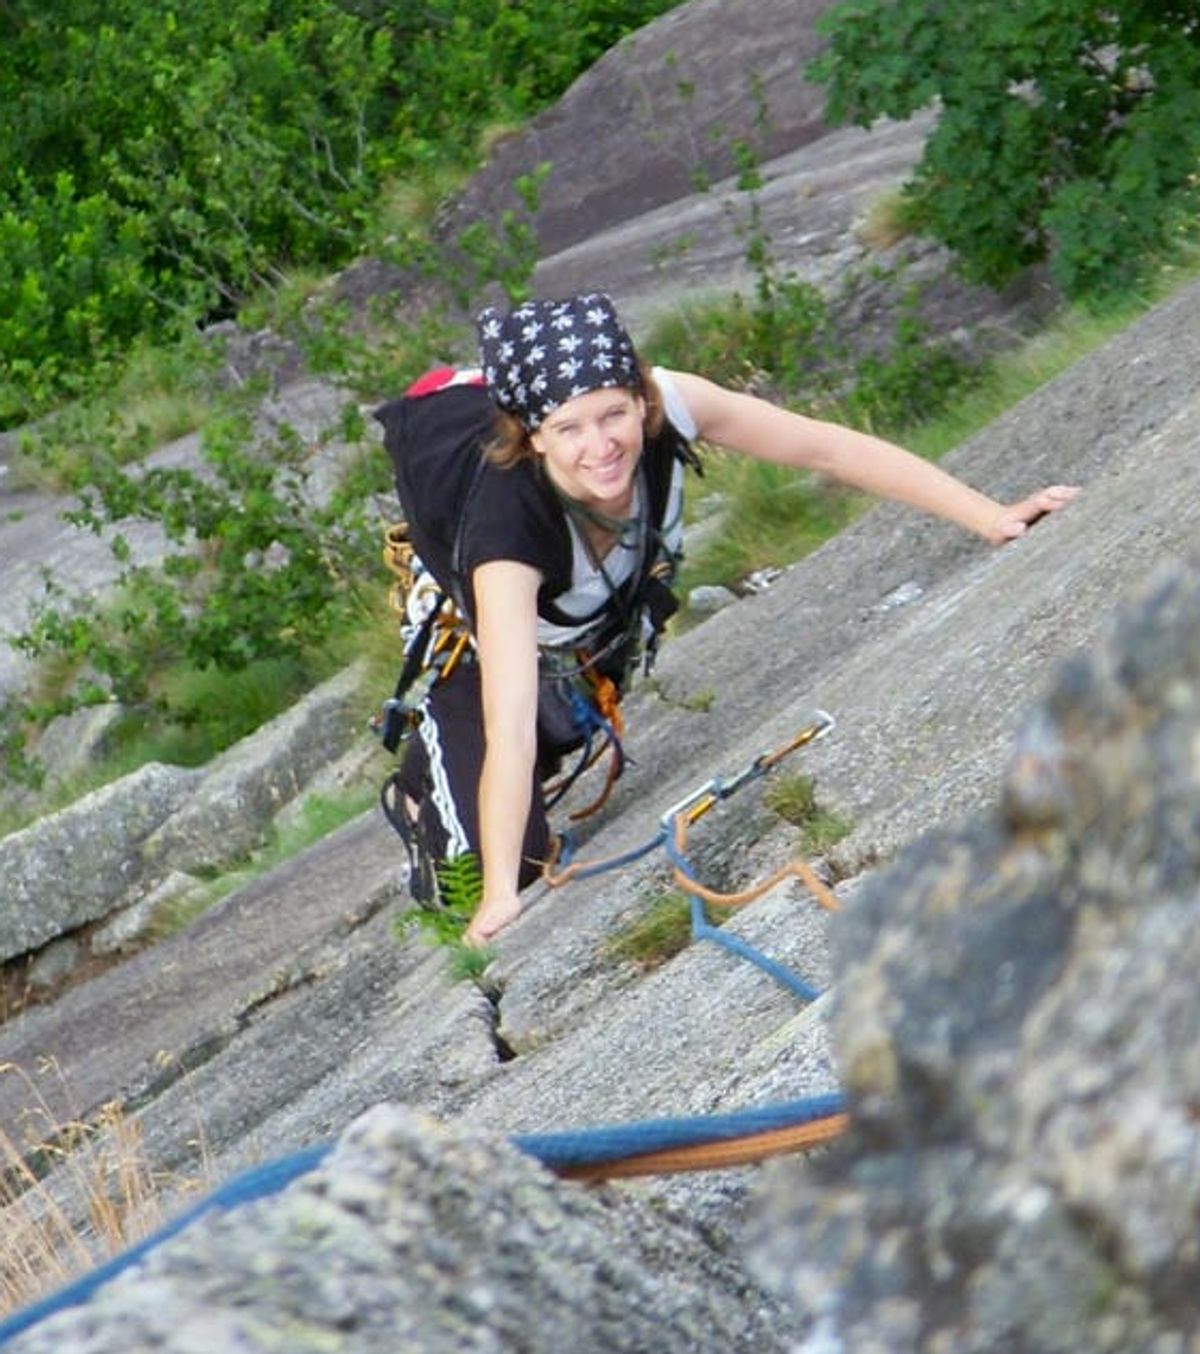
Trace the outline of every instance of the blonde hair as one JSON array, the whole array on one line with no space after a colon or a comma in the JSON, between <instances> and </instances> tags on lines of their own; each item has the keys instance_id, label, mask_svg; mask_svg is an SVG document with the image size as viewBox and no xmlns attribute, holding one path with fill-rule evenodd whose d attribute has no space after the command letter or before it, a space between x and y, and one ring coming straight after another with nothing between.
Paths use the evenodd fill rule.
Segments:
<instances>
[{"instance_id":1,"label":"blonde hair","mask_svg":"<svg viewBox=\"0 0 1200 1354\"><path fill-rule=\"evenodd\" d=\"M494 435L485 448L486 458L501 468L508 468L522 461L536 457L529 430L517 417L498 408L495 415ZM662 394L647 363L639 359L639 365L642 387L638 392L645 401L646 409L643 425L645 432L652 437L660 431L665 417Z\"/></svg>"}]
</instances>

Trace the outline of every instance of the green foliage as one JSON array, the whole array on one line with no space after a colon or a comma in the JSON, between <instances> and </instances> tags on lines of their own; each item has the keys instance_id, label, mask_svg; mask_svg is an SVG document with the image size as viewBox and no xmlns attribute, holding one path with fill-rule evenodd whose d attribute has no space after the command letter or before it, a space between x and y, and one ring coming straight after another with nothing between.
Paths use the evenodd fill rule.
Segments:
<instances>
[{"instance_id":1,"label":"green foliage","mask_svg":"<svg viewBox=\"0 0 1200 1354\"><path fill-rule=\"evenodd\" d=\"M292 257L329 263L348 256L387 160L389 48L385 36L329 0L299 0L284 19L275 6L256 0L192 7L186 17L128 1L66 0L49 24L32 5L9 5L2 20L10 62L0 74L0 95L8 112L0 142L0 202L6 208L5 243L18 243L29 280L13 333L4 335L0 355L8 365L18 352L34 372L3 372L31 410L80 367L84 344L115 352L149 329L164 333L179 320L234 307L250 286ZM24 235L14 241L13 215L24 224ZM9 395L9 417L23 411ZM62 317L47 325L41 312Z\"/></svg>"},{"instance_id":2,"label":"green foliage","mask_svg":"<svg viewBox=\"0 0 1200 1354\"><path fill-rule=\"evenodd\" d=\"M919 315L920 289L912 285L902 292L895 327L885 351L864 353L854 361L843 387L816 401L818 408L831 406L838 420L865 430L896 434L928 419L946 408L951 399L969 388L979 376L948 343L930 338L929 327ZM900 286L904 279L897 274L895 281Z\"/></svg>"},{"instance_id":3,"label":"green foliage","mask_svg":"<svg viewBox=\"0 0 1200 1354\"><path fill-rule=\"evenodd\" d=\"M352 326L343 306L318 304L306 315L301 325L286 332L297 340L312 370L341 378L352 389L371 393L401 389L431 366L441 363L452 364L462 356L465 341L462 326L449 320L441 309L432 309L400 326L383 322L366 329Z\"/></svg>"},{"instance_id":4,"label":"green foliage","mask_svg":"<svg viewBox=\"0 0 1200 1354\"><path fill-rule=\"evenodd\" d=\"M828 850L849 833L852 825L835 812L822 808L816 797L814 782L810 777L801 774L774 779L764 793L764 801L768 808L801 830L799 848L804 854L819 855Z\"/></svg>"},{"instance_id":5,"label":"green foliage","mask_svg":"<svg viewBox=\"0 0 1200 1354\"><path fill-rule=\"evenodd\" d=\"M962 443L1051 380L1090 354L1183 282L1200 275L1200 260L1194 260L1191 267L1181 273L1174 267L1163 269L1155 285L1117 305L1069 307L1058 313L1052 322L1028 342L995 358L966 393L939 416L909 431L905 441L911 450L935 460Z\"/></svg>"},{"instance_id":6,"label":"green foliage","mask_svg":"<svg viewBox=\"0 0 1200 1354\"><path fill-rule=\"evenodd\" d=\"M75 680L56 702L60 711L111 697L128 704L167 699L155 675L174 664L233 673L272 659L304 662L355 614L361 585L378 559L377 528L367 517L360 485L351 482L328 503L315 502L308 486L313 448L304 446L292 428L282 424L270 438L252 436L247 414L235 408L211 420L204 433L203 472L157 466L131 473L123 467L123 431L111 422L95 426L88 457L67 469L82 505L68 519L96 533L109 532L113 550L122 567L114 604L98 613L86 597L69 597L47 580L46 599L16 646L34 660L60 659L75 668ZM111 529L130 520L157 522L170 548L159 568L136 563L124 536ZM51 460L63 449L52 441L42 449Z\"/></svg>"},{"instance_id":7,"label":"green foliage","mask_svg":"<svg viewBox=\"0 0 1200 1354\"><path fill-rule=\"evenodd\" d=\"M705 453L705 483L711 491L719 493L728 505L721 531L689 552L681 569L679 583L683 593L701 583L718 583L735 589L755 570L786 563L802 557L850 522L864 503L860 496L776 465L713 449Z\"/></svg>"},{"instance_id":8,"label":"green foliage","mask_svg":"<svg viewBox=\"0 0 1200 1354\"><path fill-rule=\"evenodd\" d=\"M713 708L717 693L711 688L703 688L677 697L659 677L649 676L644 681L643 686L653 693L663 704L693 713L706 714Z\"/></svg>"},{"instance_id":9,"label":"green foliage","mask_svg":"<svg viewBox=\"0 0 1200 1354\"><path fill-rule=\"evenodd\" d=\"M0 8L0 104L6 109L0 133L0 426L11 426L105 378L104 367L140 336L179 333L200 320L236 313L250 295L300 269L328 269L357 254L371 240L374 206L394 178L436 174L445 163L473 165L481 131L502 116L525 116L558 94L621 35L669 7L669 0L585 0L569 7L545 7L528 0L439 0L424 4L359 6L337 0L200 0L182 12L125 0L61 0L50 15L32 0L13 0ZM499 234L508 253L526 248L519 221L503 223ZM408 262L420 262L421 244L411 239L394 243Z\"/></svg>"},{"instance_id":10,"label":"green foliage","mask_svg":"<svg viewBox=\"0 0 1200 1354\"><path fill-rule=\"evenodd\" d=\"M251 663L235 674L210 668L201 672L185 664L164 665L153 672L148 699L126 709L106 732L102 748L92 768L66 782L53 779L54 767L46 765L37 747L37 730L53 717L79 705L107 702L108 694L102 683L81 677L79 655L59 653L55 662L43 663L41 687L32 695L8 697L0 706L0 761L6 781L45 790L36 812L51 811L150 762L198 767L300 700L328 671L311 655ZM0 834L24 823L0 823Z\"/></svg>"},{"instance_id":11,"label":"green foliage","mask_svg":"<svg viewBox=\"0 0 1200 1354\"><path fill-rule=\"evenodd\" d=\"M497 955L492 947L468 945L460 942L450 946L450 976L455 981L470 981L479 986L486 971Z\"/></svg>"},{"instance_id":12,"label":"green foliage","mask_svg":"<svg viewBox=\"0 0 1200 1354\"><path fill-rule=\"evenodd\" d=\"M826 352L829 321L828 308L817 289L794 278L773 281L765 302L761 293L751 299L739 294L725 300L686 304L657 324L645 346L658 362L701 371L715 381L741 388L752 388L774 377L789 380L821 360Z\"/></svg>"},{"instance_id":13,"label":"green foliage","mask_svg":"<svg viewBox=\"0 0 1200 1354\"><path fill-rule=\"evenodd\" d=\"M710 378L733 387L768 392L791 403L807 406L812 413L867 428L897 430L937 412L973 378L973 373L947 343L932 340L919 312L920 292L914 285L903 291L895 327L885 347L875 353L856 353L834 323L832 306L816 288L792 276L775 277L751 299L739 294L727 299L684 306L656 326L645 346L660 364L704 371ZM898 273L892 282L900 288L904 280ZM845 286L857 286L858 279L850 278Z\"/></svg>"},{"instance_id":14,"label":"green foliage","mask_svg":"<svg viewBox=\"0 0 1200 1354\"><path fill-rule=\"evenodd\" d=\"M459 235L457 245L474 267L474 277L459 278L456 290L460 304L465 305L491 281L499 282L510 304L516 304L529 297L528 284L539 257L538 241L531 222L540 196L540 188L551 168L550 163L542 163L535 174L518 176L515 185L526 215L510 209L503 211L498 231L476 221Z\"/></svg>"},{"instance_id":15,"label":"green foliage","mask_svg":"<svg viewBox=\"0 0 1200 1354\"><path fill-rule=\"evenodd\" d=\"M390 7L388 18L398 90L396 125L405 127L402 169L428 163L454 144L469 152L480 130L500 116L523 119L560 96L575 78L627 33L674 6L679 0L575 0L569 5L546 5L536 0L425 0L425 4Z\"/></svg>"},{"instance_id":16,"label":"green foliage","mask_svg":"<svg viewBox=\"0 0 1200 1354\"><path fill-rule=\"evenodd\" d=\"M69 172L63 171L39 189L19 170L7 193L0 192L0 428L18 421L28 410L47 406L57 396L74 393L83 383L82 369L94 363L93 378L102 373L120 345L150 325L154 311L145 254L147 239L144 221L119 209L103 193L82 195Z\"/></svg>"},{"instance_id":17,"label":"green foliage","mask_svg":"<svg viewBox=\"0 0 1200 1354\"><path fill-rule=\"evenodd\" d=\"M1091 0L1040 0L1015 6L977 0L948 5L928 0L843 0L820 21L830 43L810 72L828 85L827 114L832 121L867 125L881 115L902 119L938 103L940 111L908 190L918 221L959 253L970 277L999 285L1030 263L1048 257L1056 279L1071 296L1092 296L1127 288L1175 241L1181 226L1196 214L1200 150L1200 49L1194 5L1178 3L1098 5Z\"/></svg>"},{"instance_id":18,"label":"green foliage","mask_svg":"<svg viewBox=\"0 0 1200 1354\"><path fill-rule=\"evenodd\" d=\"M672 891L655 900L647 910L613 935L606 943L606 952L615 960L630 963L646 971L659 967L687 947L692 939L691 908L690 899L681 893Z\"/></svg>"},{"instance_id":19,"label":"green foliage","mask_svg":"<svg viewBox=\"0 0 1200 1354\"><path fill-rule=\"evenodd\" d=\"M15 785L40 788L45 780L45 769L30 751L31 721L28 703L11 695L0 699L0 764L4 769L5 780ZM12 827L4 826L0 831L10 831Z\"/></svg>"},{"instance_id":20,"label":"green foliage","mask_svg":"<svg viewBox=\"0 0 1200 1354\"><path fill-rule=\"evenodd\" d=\"M679 890L672 890L655 899L648 908L609 938L605 947L607 954L615 960L630 963L645 972L659 967L686 948L693 939L692 898ZM707 925L722 926L731 909L702 901L700 905Z\"/></svg>"},{"instance_id":21,"label":"green foliage","mask_svg":"<svg viewBox=\"0 0 1200 1354\"><path fill-rule=\"evenodd\" d=\"M439 862L437 869L438 881L442 905L445 912L453 916L469 921L482 896L483 878L479 859L471 852L466 852Z\"/></svg>"},{"instance_id":22,"label":"green foliage","mask_svg":"<svg viewBox=\"0 0 1200 1354\"><path fill-rule=\"evenodd\" d=\"M285 860L290 859L315 842L323 839L358 817L377 803L377 789L372 783L335 798L320 794L308 794L301 803L298 812L286 827L278 829L257 863L263 871Z\"/></svg>"},{"instance_id":23,"label":"green foliage","mask_svg":"<svg viewBox=\"0 0 1200 1354\"><path fill-rule=\"evenodd\" d=\"M756 194L762 182L748 147L736 148L747 208L743 230L747 260L755 279L753 294L685 306L657 325L644 346L657 363L700 371L720 383L761 393L809 413L868 430L894 435L938 413L978 376L946 343L932 340L920 314L921 288L904 285L903 267L848 277L844 285L848 294L865 281L887 281L900 295L894 330L875 351L861 352L835 322L835 308L816 287L777 266L761 222ZM861 497L776 465L714 451L705 456L708 487L727 502L726 525L718 536L691 553L679 580L684 591L704 581L735 587L753 570L799 558L849 522L861 508Z\"/></svg>"},{"instance_id":24,"label":"green foliage","mask_svg":"<svg viewBox=\"0 0 1200 1354\"><path fill-rule=\"evenodd\" d=\"M322 675L307 658L292 656L257 661L234 673L211 667L201 670L186 665L163 668L154 674L153 689L158 703L153 707L131 708L105 738L115 764L131 769L151 761L197 767L296 703Z\"/></svg>"},{"instance_id":25,"label":"green foliage","mask_svg":"<svg viewBox=\"0 0 1200 1354\"><path fill-rule=\"evenodd\" d=\"M488 946L474 946L463 943L462 937L480 901L483 884L481 866L475 853L466 852L439 862L437 872L441 906L428 908L417 906L407 911L397 921L397 932L402 935L415 928L421 931L429 943L447 948L450 952L450 973L455 980L478 981L494 957L494 951Z\"/></svg>"},{"instance_id":26,"label":"green foliage","mask_svg":"<svg viewBox=\"0 0 1200 1354\"><path fill-rule=\"evenodd\" d=\"M742 228L746 259L755 279L753 294L684 307L656 328L645 347L663 365L701 371L722 384L770 393L790 403L808 406L810 412L863 428L899 430L938 411L972 374L946 343L932 341L920 313L921 290L916 284L905 287L902 266L889 273L872 269L872 280L885 281L902 293L894 331L877 351L861 353L836 326L833 308L819 289L778 266L762 224L757 195L762 182L748 147L736 148L747 212ZM857 274L843 283L847 294L865 280Z\"/></svg>"},{"instance_id":27,"label":"green foliage","mask_svg":"<svg viewBox=\"0 0 1200 1354\"><path fill-rule=\"evenodd\" d=\"M630 963L645 972L659 967L687 947L693 939L693 904L690 896L678 890L672 890L655 899L647 909L609 938L605 947L607 954L615 960ZM702 901L700 905L706 924L713 926L723 926L730 908Z\"/></svg>"},{"instance_id":28,"label":"green foliage","mask_svg":"<svg viewBox=\"0 0 1200 1354\"><path fill-rule=\"evenodd\" d=\"M196 333L187 333L165 346L138 341L124 360L113 384L88 402L94 408L108 408L132 437L135 432L150 446L160 447L202 427L212 411L217 394L225 355L224 344Z\"/></svg>"}]
</instances>

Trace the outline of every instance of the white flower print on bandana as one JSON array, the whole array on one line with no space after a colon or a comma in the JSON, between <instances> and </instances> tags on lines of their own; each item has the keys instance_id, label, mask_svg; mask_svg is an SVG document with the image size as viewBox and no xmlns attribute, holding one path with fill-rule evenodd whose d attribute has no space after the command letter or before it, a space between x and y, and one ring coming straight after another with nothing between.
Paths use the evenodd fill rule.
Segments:
<instances>
[{"instance_id":1,"label":"white flower print on bandana","mask_svg":"<svg viewBox=\"0 0 1200 1354\"><path fill-rule=\"evenodd\" d=\"M499 406L517 417L532 432L553 410L571 398L598 388L625 387L641 393L642 379L633 343L620 321L610 298L602 293L592 293L564 299L527 301L506 315L490 307L477 318L480 362L491 396Z\"/></svg>"}]
</instances>

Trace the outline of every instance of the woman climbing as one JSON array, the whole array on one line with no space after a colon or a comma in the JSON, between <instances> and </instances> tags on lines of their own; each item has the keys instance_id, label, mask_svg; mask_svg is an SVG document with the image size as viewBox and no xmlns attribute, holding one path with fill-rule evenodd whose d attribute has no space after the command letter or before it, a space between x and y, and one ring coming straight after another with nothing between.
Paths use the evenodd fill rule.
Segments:
<instances>
[{"instance_id":1,"label":"woman climbing","mask_svg":"<svg viewBox=\"0 0 1200 1354\"><path fill-rule=\"evenodd\" d=\"M481 372L434 375L380 411L415 545L468 619L472 640L470 657L432 687L397 781L399 803L393 818L409 850L414 895L429 903L437 887L432 862L469 850L479 854L484 892L464 938L475 945L488 941L520 914L519 890L536 878L551 843L540 786L561 752L584 741L580 727L553 728L581 709L577 692L587 681L591 713L605 678L618 687L675 606L664 582L679 554L683 476L695 439L822 476L949 520L998 546L1017 538L1042 516L1065 507L1077 490L1051 485L1014 504L1002 505L927 462L882 439L792 412L693 374L643 365L608 296L596 293L559 300L530 300L506 314L488 309L477 321ZM406 459L435 417L458 418L461 469L434 475ZM413 502L435 482L445 493L441 527L413 512ZM448 399L447 385L458 391L454 408L429 402ZM483 425L478 422L483 389L490 400ZM577 693L564 701L564 682Z\"/></svg>"}]
</instances>

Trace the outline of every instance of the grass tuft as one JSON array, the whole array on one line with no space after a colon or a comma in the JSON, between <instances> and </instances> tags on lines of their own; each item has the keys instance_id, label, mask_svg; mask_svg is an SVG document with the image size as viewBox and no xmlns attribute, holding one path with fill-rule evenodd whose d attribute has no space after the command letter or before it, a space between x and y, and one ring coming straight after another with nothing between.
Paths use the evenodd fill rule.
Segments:
<instances>
[{"instance_id":1,"label":"grass tuft","mask_svg":"<svg viewBox=\"0 0 1200 1354\"><path fill-rule=\"evenodd\" d=\"M23 1308L155 1232L165 1222L165 1197L198 1189L204 1180L182 1180L155 1170L144 1152L138 1123L116 1101L106 1104L92 1122L79 1117L62 1121L53 1115L31 1076L13 1064L3 1064L0 1074L19 1077L34 1092L35 1108L26 1119L27 1135L21 1141L0 1128L0 1318ZM45 1070L58 1072L52 1063Z\"/></svg>"},{"instance_id":2,"label":"grass tuft","mask_svg":"<svg viewBox=\"0 0 1200 1354\"><path fill-rule=\"evenodd\" d=\"M781 466L717 450L705 453L705 492L720 495L730 504L722 529L683 562L678 582L682 596L700 583L719 584L735 589L755 570L790 562L807 554L851 522L869 503L865 498L808 475L800 475Z\"/></svg>"},{"instance_id":3,"label":"grass tuft","mask_svg":"<svg viewBox=\"0 0 1200 1354\"><path fill-rule=\"evenodd\" d=\"M799 850L806 855L821 855L852 831L852 824L836 812L822 808L817 801L814 781L808 775L799 774L774 778L764 793L764 804L786 821L800 829Z\"/></svg>"},{"instance_id":4,"label":"grass tuft","mask_svg":"<svg viewBox=\"0 0 1200 1354\"><path fill-rule=\"evenodd\" d=\"M648 910L615 933L606 943L606 952L611 958L632 964L645 971L652 971L690 945L692 936L690 900L680 892L670 892L652 903Z\"/></svg>"},{"instance_id":5,"label":"grass tuft","mask_svg":"<svg viewBox=\"0 0 1200 1354\"><path fill-rule=\"evenodd\" d=\"M879 252L886 251L916 233L918 224L912 202L900 188L882 193L870 204L857 232L860 240L870 249Z\"/></svg>"},{"instance_id":6,"label":"grass tuft","mask_svg":"<svg viewBox=\"0 0 1200 1354\"><path fill-rule=\"evenodd\" d=\"M677 890L673 890L656 899L646 911L616 932L606 943L605 950L610 959L630 963L645 972L654 970L684 950L692 942L692 904L689 896ZM727 910L703 903L705 918L712 925L722 925Z\"/></svg>"}]
</instances>

